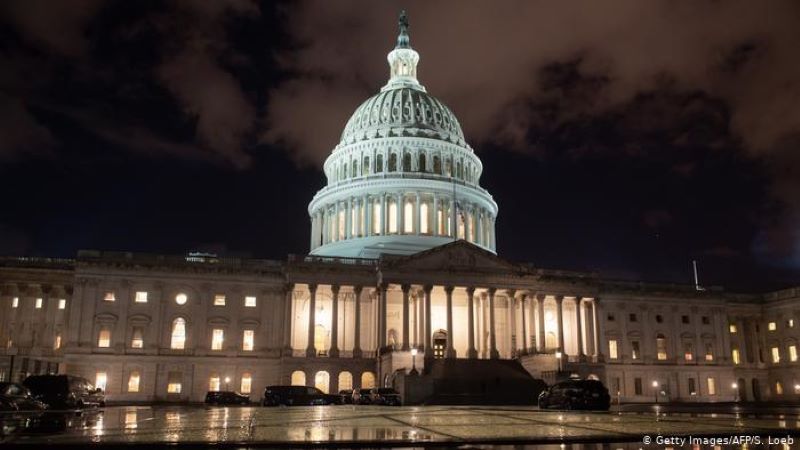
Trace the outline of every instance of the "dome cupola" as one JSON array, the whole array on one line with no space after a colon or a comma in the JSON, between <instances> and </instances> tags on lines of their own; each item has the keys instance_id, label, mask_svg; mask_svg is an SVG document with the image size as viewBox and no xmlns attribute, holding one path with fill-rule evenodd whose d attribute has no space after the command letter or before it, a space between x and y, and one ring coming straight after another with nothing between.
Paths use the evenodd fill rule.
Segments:
<instances>
[{"instance_id":1,"label":"dome cupola","mask_svg":"<svg viewBox=\"0 0 800 450\"><path fill-rule=\"evenodd\" d=\"M401 12L397 45L387 56L391 78L380 91L359 106L346 124L339 143L323 166L329 184L319 191L308 206L312 225L311 255L374 258L382 254L412 254L458 239L465 239L490 251L495 251L494 225L498 207L489 193L478 185L483 165L466 141L457 118L449 108L427 92L417 79L418 53L410 46L409 25L406 14Z\"/></svg>"}]
</instances>

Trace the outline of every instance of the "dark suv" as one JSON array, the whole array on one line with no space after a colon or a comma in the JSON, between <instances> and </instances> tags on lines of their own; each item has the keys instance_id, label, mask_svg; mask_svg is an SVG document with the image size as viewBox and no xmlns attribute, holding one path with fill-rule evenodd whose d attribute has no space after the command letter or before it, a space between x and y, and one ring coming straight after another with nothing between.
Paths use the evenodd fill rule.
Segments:
<instances>
[{"instance_id":1,"label":"dark suv","mask_svg":"<svg viewBox=\"0 0 800 450\"><path fill-rule=\"evenodd\" d=\"M46 405L33 397L28 389L20 384L8 382L0 382L0 411L14 411L41 410L46 409Z\"/></svg>"},{"instance_id":2,"label":"dark suv","mask_svg":"<svg viewBox=\"0 0 800 450\"><path fill-rule=\"evenodd\" d=\"M336 395L326 394L316 387L300 386L268 386L265 390L262 402L262 406L273 406L284 405L288 406L307 405L328 405L341 403L341 395Z\"/></svg>"},{"instance_id":3,"label":"dark suv","mask_svg":"<svg viewBox=\"0 0 800 450\"><path fill-rule=\"evenodd\" d=\"M610 407L610 397L607 389L599 380L584 380L577 379L559 382L548 388L539 395L538 404L541 409L589 410L608 410Z\"/></svg>"},{"instance_id":4,"label":"dark suv","mask_svg":"<svg viewBox=\"0 0 800 450\"><path fill-rule=\"evenodd\" d=\"M105 398L101 389L95 387L86 379L81 377L68 375L33 375L25 379L23 383L31 392L34 398L43 402L53 409L67 409L76 408L80 409L91 406L105 406Z\"/></svg>"},{"instance_id":5,"label":"dark suv","mask_svg":"<svg viewBox=\"0 0 800 450\"><path fill-rule=\"evenodd\" d=\"M208 404L227 405L246 405L250 404L250 399L248 396L231 391L208 391L204 402Z\"/></svg>"}]
</instances>

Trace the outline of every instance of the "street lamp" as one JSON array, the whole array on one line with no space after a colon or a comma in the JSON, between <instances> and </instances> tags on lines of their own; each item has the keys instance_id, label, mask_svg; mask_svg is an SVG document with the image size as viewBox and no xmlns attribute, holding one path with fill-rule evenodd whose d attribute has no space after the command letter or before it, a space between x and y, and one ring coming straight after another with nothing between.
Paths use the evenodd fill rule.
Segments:
<instances>
[{"instance_id":1,"label":"street lamp","mask_svg":"<svg viewBox=\"0 0 800 450\"><path fill-rule=\"evenodd\" d=\"M417 353L418 355L418 350L417 348L413 348L411 349L412 361L412 368L410 372L411 375L418 375L418 372L415 365L415 360Z\"/></svg>"},{"instance_id":2,"label":"street lamp","mask_svg":"<svg viewBox=\"0 0 800 450\"><path fill-rule=\"evenodd\" d=\"M224 381L225 383L225 390L228 391L229 389L230 377L225 377Z\"/></svg>"},{"instance_id":3,"label":"street lamp","mask_svg":"<svg viewBox=\"0 0 800 450\"><path fill-rule=\"evenodd\" d=\"M658 401L658 381L653 380L652 385L654 389L654 394L655 402L657 405Z\"/></svg>"},{"instance_id":4,"label":"street lamp","mask_svg":"<svg viewBox=\"0 0 800 450\"><path fill-rule=\"evenodd\" d=\"M733 401L738 402L740 399L739 392L739 388L738 384L739 383L733 382L731 386L735 391L735 400Z\"/></svg>"},{"instance_id":5,"label":"street lamp","mask_svg":"<svg viewBox=\"0 0 800 450\"><path fill-rule=\"evenodd\" d=\"M562 356L563 356L561 351L556 351L555 354L555 356L558 362L558 372L560 373L562 370Z\"/></svg>"}]
</instances>

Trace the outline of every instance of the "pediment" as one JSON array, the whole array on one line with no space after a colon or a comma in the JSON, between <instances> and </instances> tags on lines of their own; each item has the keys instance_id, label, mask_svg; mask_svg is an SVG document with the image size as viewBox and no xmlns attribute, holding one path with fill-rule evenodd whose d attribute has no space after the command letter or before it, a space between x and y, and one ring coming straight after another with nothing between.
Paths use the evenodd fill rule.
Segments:
<instances>
[{"instance_id":1,"label":"pediment","mask_svg":"<svg viewBox=\"0 0 800 450\"><path fill-rule=\"evenodd\" d=\"M396 269L419 270L467 271L476 272L506 272L520 270L517 266L480 247L463 240L459 240L408 256L391 258L393 259L386 261L386 267Z\"/></svg>"}]
</instances>

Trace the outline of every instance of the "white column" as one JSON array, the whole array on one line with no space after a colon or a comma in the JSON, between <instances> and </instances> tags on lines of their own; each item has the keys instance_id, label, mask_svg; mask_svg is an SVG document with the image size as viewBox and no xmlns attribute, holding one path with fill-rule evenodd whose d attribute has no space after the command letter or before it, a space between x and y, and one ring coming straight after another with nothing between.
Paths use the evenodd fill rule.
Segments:
<instances>
[{"instance_id":1,"label":"white column","mask_svg":"<svg viewBox=\"0 0 800 450\"><path fill-rule=\"evenodd\" d=\"M556 302L557 312L558 340L558 350L562 352L562 357L565 357L564 333L563 308L563 295L557 295L555 298Z\"/></svg>"},{"instance_id":2,"label":"white column","mask_svg":"<svg viewBox=\"0 0 800 450\"><path fill-rule=\"evenodd\" d=\"M453 345L454 338L453 325L453 317L452 296L454 288L453 286L446 286L445 289L446 294L447 316L446 320L447 326L447 333L448 333L446 354L447 358L456 358L456 352Z\"/></svg>"},{"instance_id":3,"label":"white column","mask_svg":"<svg viewBox=\"0 0 800 450\"><path fill-rule=\"evenodd\" d=\"M364 195L365 219L365 223L366 229L363 234L365 236L373 236L373 222L372 224L373 216L373 205L374 199L370 198L371 197Z\"/></svg>"},{"instance_id":4,"label":"white column","mask_svg":"<svg viewBox=\"0 0 800 450\"><path fill-rule=\"evenodd\" d=\"M410 348L410 335L409 337L410 330L409 321L410 317L409 298L409 294L410 286L406 284L401 286L403 299L402 324L402 331L403 335L402 340L402 350L407 352Z\"/></svg>"},{"instance_id":5,"label":"white column","mask_svg":"<svg viewBox=\"0 0 800 450\"><path fill-rule=\"evenodd\" d=\"M475 345L475 332L474 309L474 297L475 287L468 287L466 291L467 292L468 324L468 344L467 357L474 360L477 356L477 351Z\"/></svg>"},{"instance_id":6,"label":"white column","mask_svg":"<svg viewBox=\"0 0 800 450\"><path fill-rule=\"evenodd\" d=\"M416 203L415 212L416 210L415 217L415 221L414 223L415 227L414 234L418 235L421 234L421 205L420 201L421 201L419 192L417 192L415 198L415 205Z\"/></svg>"},{"instance_id":7,"label":"white column","mask_svg":"<svg viewBox=\"0 0 800 450\"><path fill-rule=\"evenodd\" d=\"M437 195L434 192L433 199L433 218L431 221L433 227L432 230L432 235L439 235L439 229L438 212L439 204Z\"/></svg>"},{"instance_id":8,"label":"white column","mask_svg":"<svg viewBox=\"0 0 800 450\"><path fill-rule=\"evenodd\" d=\"M428 285L424 287L425 316L424 350L426 359L433 358L432 337L431 316L431 300L432 286Z\"/></svg>"},{"instance_id":9,"label":"white column","mask_svg":"<svg viewBox=\"0 0 800 450\"><path fill-rule=\"evenodd\" d=\"M583 330L581 308L582 298L579 296L575 298L576 314L576 326L577 348L577 354L579 358L585 355L584 345L583 340Z\"/></svg>"},{"instance_id":10,"label":"white column","mask_svg":"<svg viewBox=\"0 0 800 450\"><path fill-rule=\"evenodd\" d=\"M490 359L499 359L499 354L496 344L495 310L495 306L494 302L496 290L495 288L491 288L488 290L489 296L489 305L490 339Z\"/></svg>"},{"instance_id":11,"label":"white column","mask_svg":"<svg viewBox=\"0 0 800 450\"><path fill-rule=\"evenodd\" d=\"M396 195L396 200L397 212L396 216L397 220L397 234L403 234L404 230L404 219L405 209L404 205L405 201L405 195L402 193Z\"/></svg>"},{"instance_id":12,"label":"white column","mask_svg":"<svg viewBox=\"0 0 800 450\"><path fill-rule=\"evenodd\" d=\"M353 356L355 358L359 358L362 356L361 343L361 308L360 301L362 290L362 286L354 286L354 293L355 297L354 301L355 305L354 324L354 333Z\"/></svg>"},{"instance_id":13,"label":"white column","mask_svg":"<svg viewBox=\"0 0 800 450\"><path fill-rule=\"evenodd\" d=\"M332 292L332 321L331 344L329 353L330 357L339 357L338 339L338 325L339 297L340 287L336 285L331 286Z\"/></svg>"},{"instance_id":14,"label":"white column","mask_svg":"<svg viewBox=\"0 0 800 450\"><path fill-rule=\"evenodd\" d=\"M537 309L538 313L537 322L537 344L539 352L546 352L545 326L544 317L544 305L546 297L544 294L536 294L537 304Z\"/></svg>"},{"instance_id":15,"label":"white column","mask_svg":"<svg viewBox=\"0 0 800 450\"><path fill-rule=\"evenodd\" d=\"M346 205L345 220L345 239L350 239L353 235L352 230L353 222L352 224L353 210L353 205L352 198L348 198Z\"/></svg>"},{"instance_id":16,"label":"white column","mask_svg":"<svg viewBox=\"0 0 800 450\"><path fill-rule=\"evenodd\" d=\"M516 330L515 309L515 290L510 289L507 290L508 308L507 314L508 316L507 325L508 331L509 357L515 356L517 347L515 341Z\"/></svg>"},{"instance_id":17,"label":"white column","mask_svg":"<svg viewBox=\"0 0 800 450\"><path fill-rule=\"evenodd\" d=\"M526 320L526 301L528 297L528 294L523 294L520 299L520 304L521 328L521 344L520 348L523 350L523 354L527 354L528 346L528 334Z\"/></svg>"},{"instance_id":18,"label":"white column","mask_svg":"<svg viewBox=\"0 0 800 450\"><path fill-rule=\"evenodd\" d=\"M387 305L387 295L388 285L385 283L379 287L378 299L379 303L378 308L379 318L378 316L379 331L378 342L379 346L379 350L386 347L387 329L387 313L386 309Z\"/></svg>"},{"instance_id":19,"label":"white column","mask_svg":"<svg viewBox=\"0 0 800 450\"><path fill-rule=\"evenodd\" d=\"M316 298L317 285L309 285L310 296L309 301L308 330L308 340L306 352L307 357L316 357L315 338L315 320Z\"/></svg>"},{"instance_id":20,"label":"white column","mask_svg":"<svg viewBox=\"0 0 800 450\"><path fill-rule=\"evenodd\" d=\"M381 215L380 220L381 218L380 229L382 235L386 235L388 230L387 222L388 218L387 203L387 194L383 193L381 198L382 204L381 211Z\"/></svg>"}]
</instances>

